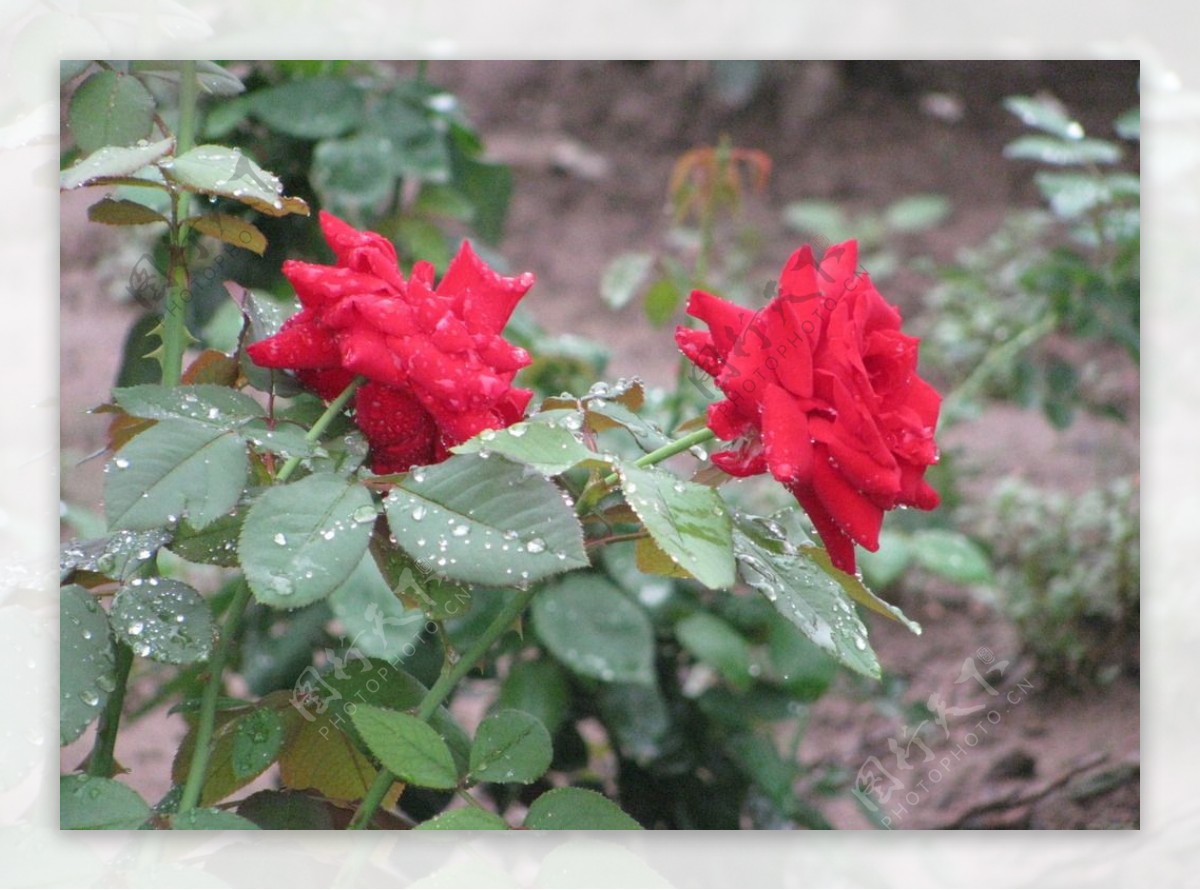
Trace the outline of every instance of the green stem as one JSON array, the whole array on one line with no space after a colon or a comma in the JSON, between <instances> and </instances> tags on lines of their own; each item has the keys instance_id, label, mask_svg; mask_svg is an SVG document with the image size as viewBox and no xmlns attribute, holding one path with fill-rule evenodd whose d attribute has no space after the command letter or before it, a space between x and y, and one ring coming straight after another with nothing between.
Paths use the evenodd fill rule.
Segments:
<instances>
[{"instance_id":1,"label":"green stem","mask_svg":"<svg viewBox=\"0 0 1200 890\"><path fill-rule=\"evenodd\" d=\"M169 244L168 290L162 323L160 361L162 369L162 385L169 387L177 386L181 380L183 357L190 338L185 325L186 307L191 298L187 260L186 232L181 223L187 216L190 195L185 191L175 189L172 193ZM181 155L192 147L194 140L198 92L195 60L182 63L180 74L179 121L176 137L175 156Z\"/></svg>"},{"instance_id":2,"label":"green stem","mask_svg":"<svg viewBox=\"0 0 1200 890\"><path fill-rule=\"evenodd\" d=\"M215 727L216 707L223 683L223 672L230 654L233 650L241 618L251 597L249 585L243 580L238 589L221 632L217 650L210 664L210 676L203 691L192 757L179 805L180 813L198 807L205 781L211 752L211 743Z\"/></svg>"},{"instance_id":3,"label":"green stem","mask_svg":"<svg viewBox=\"0 0 1200 890\"><path fill-rule=\"evenodd\" d=\"M116 648L115 677L116 687L109 697L99 722L96 740L90 758L87 772L90 776L110 778L115 774L115 761L114 754L116 739L126 692L127 683L133 660L132 649L127 645L118 641Z\"/></svg>"},{"instance_id":4,"label":"green stem","mask_svg":"<svg viewBox=\"0 0 1200 890\"><path fill-rule=\"evenodd\" d=\"M251 598L251 591L247 582L243 579L230 604L221 632L218 648L209 666L209 678L202 694L192 758L179 807L181 813L198 805L204 784L211 752L211 742L215 726L216 706L223 684L223 672L234 645L240 623ZM305 442L314 443L339 413L365 379L361 376L355 378L327 408L305 436ZM276 483L284 483L300 463L299 457L292 457L276 476Z\"/></svg>"},{"instance_id":5,"label":"green stem","mask_svg":"<svg viewBox=\"0 0 1200 890\"><path fill-rule=\"evenodd\" d=\"M314 424L305 437L305 441L311 444L316 442L353 396L357 389L366 381L366 377L358 376L343 390ZM275 477L276 483L282 483L287 481L300 463L302 458L298 455L290 457Z\"/></svg>"},{"instance_id":6,"label":"green stem","mask_svg":"<svg viewBox=\"0 0 1200 890\"><path fill-rule=\"evenodd\" d=\"M446 664L438 678L421 701L416 714L417 718L427 722L456 686L486 654L496 640L500 638L523 612L534 594L535 588L519 591L501 611L481 636L467 649L459 660L453 664ZM349 830L362 830L368 827L388 790L398 778L386 768L382 768L348 826Z\"/></svg>"},{"instance_id":7,"label":"green stem","mask_svg":"<svg viewBox=\"0 0 1200 890\"><path fill-rule=\"evenodd\" d=\"M705 427L667 444L649 453L634 461L636 467L645 467L654 465L694 446L715 438L715 434L709 428ZM577 500L576 513L583 516L596 504L619 479L619 473L612 473L597 484L588 485Z\"/></svg>"}]
</instances>

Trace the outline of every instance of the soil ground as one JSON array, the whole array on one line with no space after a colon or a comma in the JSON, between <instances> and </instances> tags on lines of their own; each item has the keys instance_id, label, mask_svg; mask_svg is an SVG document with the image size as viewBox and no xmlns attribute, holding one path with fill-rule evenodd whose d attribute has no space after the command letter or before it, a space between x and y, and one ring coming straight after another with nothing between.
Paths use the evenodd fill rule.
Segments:
<instances>
[{"instance_id":1,"label":"soil ground","mask_svg":"<svg viewBox=\"0 0 1200 890\"><path fill-rule=\"evenodd\" d=\"M432 63L428 76L458 94L493 155L513 166L515 187L503 253L515 270L536 269L539 282L523 303L548 330L596 338L612 350L611 376L638 374L652 384L669 385L677 357L668 330L649 327L635 305L614 313L597 296L605 263L620 252L661 243L667 228L666 183L677 155L727 134L735 145L764 150L774 161L769 187L745 205L746 220L760 233L762 266L753 273L767 282L800 240L780 223L779 211L790 200L834 200L851 211L878 210L894 199L921 191L945 194L954 208L946 225L898 240L901 253L949 263L960 248L980 243L1011 210L1039 203L1029 170L1002 159L1001 150L1022 128L999 104L1005 95L1049 91L1067 103L1087 129L1105 133L1116 115L1137 103L1137 63L1053 62L956 63L766 62L755 92L746 99L714 90L711 66L701 62ZM872 757L897 774L894 747L906 752L909 769L876 815L892 828L1127 828L1139 825L1139 688L1135 665L1103 687L1082 692L1050 687L1025 657L1014 629L979 592L927 582L904 590L903 608L926 628L920 638L887 621L871 622L872 639L887 677L886 695L845 678L814 706L800 753L814 780L832 770L854 775ZM64 499L89 506L99 503L99 461L75 462L103 447L104 422L83 412L104 400L115 376L121 339L136 313L106 292L118 270L135 262L113 233L85 222L86 195L66 195L62 204L62 316L61 393ZM942 445L975 473L970 490L979 496L1007 474L1072 492L1139 465L1136 429L1084 416L1063 433L1055 430L1037 413L999 405L975 420L955 427ZM177 719L150 716L124 738L118 756L151 798L159 794L180 729ZM903 271L889 281L885 293L909 318L919 313L927 279ZM917 745L906 722L911 706L936 700L961 715L945 727L926 726ZM838 828L872 827L867 809L847 795L817 802ZM1117 367L1114 372L1137 413L1137 372ZM957 682L970 659L988 682ZM78 743L63 755L72 767L83 751Z\"/></svg>"}]
</instances>

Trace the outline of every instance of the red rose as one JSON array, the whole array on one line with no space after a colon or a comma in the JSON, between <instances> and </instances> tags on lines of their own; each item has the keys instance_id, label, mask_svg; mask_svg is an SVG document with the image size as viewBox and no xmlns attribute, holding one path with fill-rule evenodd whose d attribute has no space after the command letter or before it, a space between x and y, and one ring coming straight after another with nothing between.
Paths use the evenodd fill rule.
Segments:
<instances>
[{"instance_id":1,"label":"red rose","mask_svg":"<svg viewBox=\"0 0 1200 890\"><path fill-rule=\"evenodd\" d=\"M442 461L450 448L488 428L503 428L521 419L532 392L510 386L516 372L531 361L527 352L503 340L502 331L518 301L534 283L532 274L506 278L491 270L465 242L435 289L433 266L417 261L407 282L401 274L393 244L378 233L358 231L327 212L320 213L320 225L337 261L334 266L287 260L282 270L295 289L303 308L273 336L248 346L249 357L261 367L294 369L300 381L328 401L338 395L357 374L369 379L355 394L356 420L371 445L372 467L376 473L401 472L414 465Z\"/></svg>"},{"instance_id":2,"label":"red rose","mask_svg":"<svg viewBox=\"0 0 1200 890\"><path fill-rule=\"evenodd\" d=\"M829 248L818 266L808 245L795 252L782 271L777 296L756 313L697 290L691 294L687 312L708 324L708 332L679 327L675 339L686 356L713 377L726 398L709 406L708 425L717 437L736 444L712 456L715 464L734 476L748 476L768 471L791 491L812 520L835 565L852 574L855 570L854 542L876 551L884 512L897 506L936 507L940 498L922 477L938 456L934 436L941 396L916 373L918 340L900 332L901 314L880 295L865 273L857 271L857 242L851 241Z\"/></svg>"}]
</instances>

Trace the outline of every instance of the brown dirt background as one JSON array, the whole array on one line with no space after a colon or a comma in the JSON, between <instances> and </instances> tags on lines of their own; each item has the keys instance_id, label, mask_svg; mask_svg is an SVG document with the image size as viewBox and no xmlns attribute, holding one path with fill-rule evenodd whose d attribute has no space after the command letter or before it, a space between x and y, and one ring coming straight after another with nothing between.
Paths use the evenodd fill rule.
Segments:
<instances>
[{"instance_id":1,"label":"brown dirt background","mask_svg":"<svg viewBox=\"0 0 1200 890\"><path fill-rule=\"evenodd\" d=\"M597 296L605 264L621 251L661 245L667 229L666 182L678 154L728 134L735 145L767 151L775 167L766 192L747 201L745 215L763 237L761 279L768 282L800 240L780 223L779 210L791 200L834 199L850 211L877 210L916 191L943 193L954 207L950 219L937 229L899 239L901 253L949 263L958 249L982 242L1011 210L1039 204L1030 169L1002 159L1001 150L1022 128L999 104L1006 95L1046 91L1064 100L1090 132L1106 133L1114 116L1138 103L1136 62L770 62L751 102L727 102L714 91L708 62L576 62L433 62L427 76L458 95L494 157L513 166L515 185L503 253L514 270L535 269L539 282L523 303L551 332L575 333L601 341L612 351L611 376L638 374L652 384L670 385L676 358L669 332L646 324L635 305L613 313ZM888 742L906 737L901 705L926 701L932 693L964 708L985 702L955 681L965 658L1008 663L1002 674L988 674L998 693L987 710L951 723L949 737L931 746L932 759L913 746L907 784L890 801L894 828L1127 828L1139 826L1139 688L1135 669L1103 687L1080 693L1048 687L1023 658L1014 630L979 593L930 583L904 592L903 608L926 628L919 639L887 621L871 621L872 640L895 693L885 698L845 678L813 707L800 755L816 777L829 768L856 772L869 756L894 765ZM64 499L93 507L99 505L101 460L79 461L103 447L105 423L85 410L104 401L115 377L122 338L136 310L111 298L112 286L138 257L117 233L85 221L93 195L64 194L61 207L61 433ZM1039 414L1004 405L952 429L942 446L955 451L979 494L1008 474L1072 492L1138 466L1137 430L1085 416L1063 433L1052 429ZM117 758L133 770L128 780L153 799L166 790L166 773L182 727L178 719L150 715L121 738ZM909 317L917 315L928 280L902 270L881 289ZM813 799L839 829L871 826L851 797ZM1136 409L1139 385L1135 369L1115 368L1119 383ZM947 99L962 112L956 120L934 116L925 109ZM86 750L90 736L63 752L64 767L73 767Z\"/></svg>"}]
</instances>

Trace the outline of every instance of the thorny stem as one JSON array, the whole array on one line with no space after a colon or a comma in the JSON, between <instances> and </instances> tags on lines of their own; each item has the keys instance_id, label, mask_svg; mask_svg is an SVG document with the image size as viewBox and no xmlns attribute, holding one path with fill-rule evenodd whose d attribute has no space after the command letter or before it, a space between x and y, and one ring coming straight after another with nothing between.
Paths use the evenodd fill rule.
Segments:
<instances>
[{"instance_id":1,"label":"thorny stem","mask_svg":"<svg viewBox=\"0 0 1200 890\"><path fill-rule=\"evenodd\" d=\"M168 271L169 288L161 331L162 348L159 354L162 371L161 382L166 387L178 386L181 378L183 355L188 339L183 316L188 294L188 281L183 232L178 222L186 212L186 194L172 194L169 241L170 267ZM88 768L88 775L110 777L115 769L114 750L133 657L131 649L119 641L116 646L116 687L110 695L101 719ZM180 112L179 130L176 136L176 154L191 148L194 131L197 93L196 64L192 61L183 64L181 71Z\"/></svg>"},{"instance_id":2,"label":"thorny stem","mask_svg":"<svg viewBox=\"0 0 1200 890\"><path fill-rule=\"evenodd\" d=\"M503 636L524 611L537 588L531 588L517 592L513 598L500 612L481 636L465 651L460 659L452 665L448 662L443 666L441 674L422 700L415 715L418 719L427 722L456 686L486 654L496 640ZM362 830L368 827L388 790L398 777L386 768L382 768L348 826L349 830Z\"/></svg>"},{"instance_id":3,"label":"thorny stem","mask_svg":"<svg viewBox=\"0 0 1200 890\"><path fill-rule=\"evenodd\" d=\"M167 387L178 386L181 377L184 352L190 339L185 324L186 307L190 298L186 240L186 231L180 222L186 218L189 200L188 192L174 189L171 198L171 213L169 239L169 251L168 290L162 323L160 361L162 369L162 384ZM176 135L175 156L181 155L193 146L196 117L197 93L196 64L193 60L182 63L180 72L179 125Z\"/></svg>"},{"instance_id":4,"label":"thorny stem","mask_svg":"<svg viewBox=\"0 0 1200 890\"><path fill-rule=\"evenodd\" d=\"M215 725L216 707L223 685L223 675L227 660L234 647L239 625L251 598L251 588L243 578L231 603L222 627L217 651L209 665L209 678L203 690L192 757L178 811L184 812L197 806L203 789L211 752L211 744ZM317 441L332 421L341 411L365 378L359 376L354 379L327 408L305 436L305 441L311 444ZM279 485L287 480L300 462L300 457L292 457L281 469L275 480Z\"/></svg>"}]
</instances>

